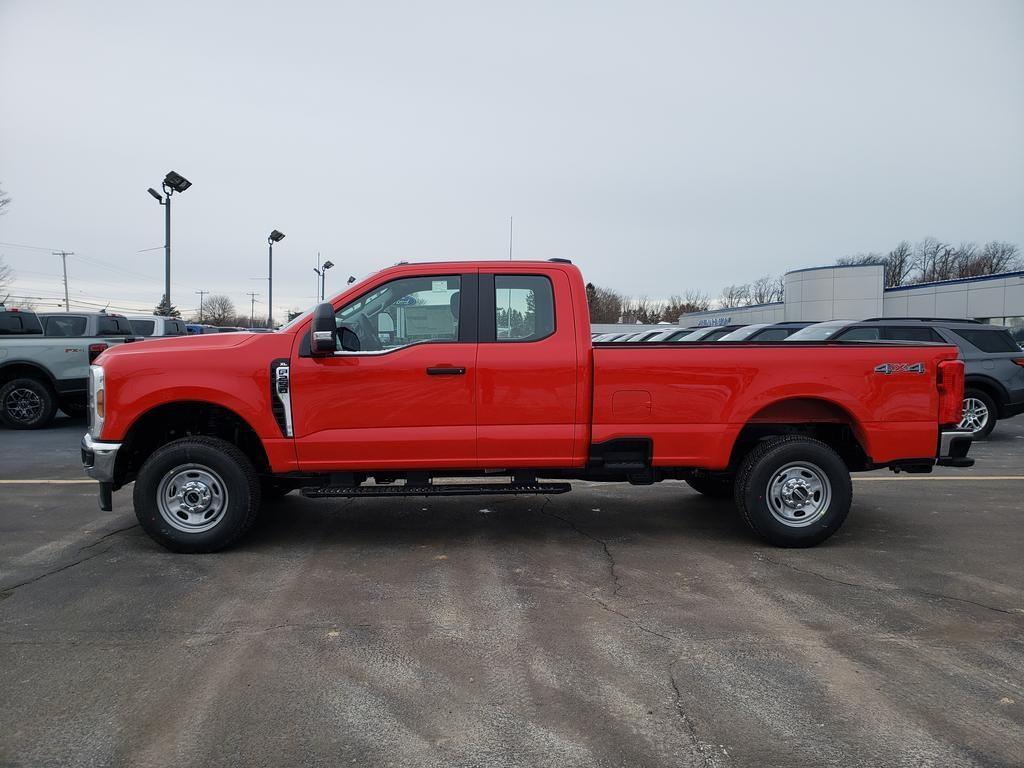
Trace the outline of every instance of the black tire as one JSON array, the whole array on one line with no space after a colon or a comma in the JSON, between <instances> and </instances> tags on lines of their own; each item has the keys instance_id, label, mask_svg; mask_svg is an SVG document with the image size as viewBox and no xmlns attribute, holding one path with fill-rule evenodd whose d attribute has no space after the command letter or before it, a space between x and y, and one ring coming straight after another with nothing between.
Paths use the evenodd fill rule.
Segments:
<instances>
[{"instance_id":1,"label":"black tire","mask_svg":"<svg viewBox=\"0 0 1024 768\"><path fill-rule=\"evenodd\" d=\"M244 453L232 443L218 438L200 436L179 439L161 447L146 460L136 478L133 496L135 512L141 526L155 541L171 551L183 553L206 553L218 551L231 545L249 530L257 518L261 501L260 480L252 463ZM217 504L218 510L207 522L198 521L193 525L183 517L179 520L160 498L177 488L183 495L187 489L178 483L195 483L196 487L207 491L206 500ZM173 518L186 531L170 523ZM201 529L204 524L212 524L208 529Z\"/></svg>"},{"instance_id":2,"label":"black tire","mask_svg":"<svg viewBox=\"0 0 1024 768\"><path fill-rule=\"evenodd\" d=\"M727 479L704 474L693 474L684 480L694 490L710 498L721 499L734 498L734 478Z\"/></svg>"},{"instance_id":3,"label":"black tire","mask_svg":"<svg viewBox=\"0 0 1024 768\"><path fill-rule=\"evenodd\" d=\"M12 429L38 429L46 426L53 420L57 407L56 397L48 383L28 377L12 379L0 388L0 421Z\"/></svg>"},{"instance_id":4,"label":"black tire","mask_svg":"<svg viewBox=\"0 0 1024 768\"><path fill-rule=\"evenodd\" d=\"M985 439L994 429L997 419L997 407L992 397L983 390L972 388L966 388L964 394L964 407L965 419L960 422L961 428L971 428L973 439L978 440ZM979 429L975 430L968 424L966 416L968 403L972 399L982 404L986 410L986 416L983 424Z\"/></svg>"},{"instance_id":5,"label":"black tire","mask_svg":"<svg viewBox=\"0 0 1024 768\"><path fill-rule=\"evenodd\" d=\"M827 445L817 440L796 436L784 436L763 441L744 458L736 479L735 500L742 517L753 532L766 541L778 547L809 547L824 541L838 530L848 515L852 500L852 485L848 468L839 455ZM810 511L789 506L783 499L787 486L792 483L789 494L795 505L804 500L812 507ZM821 510L814 510L814 504L821 504ZM820 491L814 492L815 482Z\"/></svg>"}]
</instances>

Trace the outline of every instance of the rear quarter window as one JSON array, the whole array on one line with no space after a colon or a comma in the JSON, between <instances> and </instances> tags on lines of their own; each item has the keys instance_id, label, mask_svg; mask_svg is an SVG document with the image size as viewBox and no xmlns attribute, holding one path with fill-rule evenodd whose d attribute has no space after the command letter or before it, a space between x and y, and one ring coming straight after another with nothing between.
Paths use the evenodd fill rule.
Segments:
<instances>
[{"instance_id":1,"label":"rear quarter window","mask_svg":"<svg viewBox=\"0 0 1024 768\"><path fill-rule=\"evenodd\" d=\"M132 327L128 320L122 317L105 316L99 318L98 327L98 335L133 335Z\"/></svg>"},{"instance_id":2,"label":"rear quarter window","mask_svg":"<svg viewBox=\"0 0 1024 768\"><path fill-rule=\"evenodd\" d=\"M131 320L130 323L134 334L147 337L153 335L155 328L155 321L151 320Z\"/></svg>"},{"instance_id":3,"label":"rear quarter window","mask_svg":"<svg viewBox=\"0 0 1024 768\"><path fill-rule=\"evenodd\" d=\"M1007 330L999 329L953 329L953 333L962 338L983 352L993 353L1008 352L1019 352L1020 348Z\"/></svg>"}]
</instances>

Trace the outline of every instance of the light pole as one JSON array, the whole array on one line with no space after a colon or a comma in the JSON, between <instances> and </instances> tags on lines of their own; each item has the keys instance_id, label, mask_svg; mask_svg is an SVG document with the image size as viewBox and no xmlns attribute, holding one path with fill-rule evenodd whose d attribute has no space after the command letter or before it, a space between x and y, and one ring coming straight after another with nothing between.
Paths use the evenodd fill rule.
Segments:
<instances>
[{"instance_id":1,"label":"light pole","mask_svg":"<svg viewBox=\"0 0 1024 768\"><path fill-rule=\"evenodd\" d=\"M325 283L326 271L334 266L333 262L328 260L323 263L320 268L313 267L315 273L316 272L320 279L320 301L323 302L325 297Z\"/></svg>"},{"instance_id":2,"label":"light pole","mask_svg":"<svg viewBox=\"0 0 1024 768\"><path fill-rule=\"evenodd\" d=\"M147 190L165 209L165 291L164 298L166 305L165 311L169 314L171 307L170 271L171 235L171 197L174 192L184 192L193 184L175 171L169 171L162 183L162 187L165 196L161 196L153 187Z\"/></svg>"},{"instance_id":3,"label":"light pole","mask_svg":"<svg viewBox=\"0 0 1024 768\"><path fill-rule=\"evenodd\" d=\"M269 252L268 253L268 328L274 329L272 297L273 297L272 285L273 275L273 243L281 241L285 237L284 233L274 229L267 238Z\"/></svg>"}]
</instances>

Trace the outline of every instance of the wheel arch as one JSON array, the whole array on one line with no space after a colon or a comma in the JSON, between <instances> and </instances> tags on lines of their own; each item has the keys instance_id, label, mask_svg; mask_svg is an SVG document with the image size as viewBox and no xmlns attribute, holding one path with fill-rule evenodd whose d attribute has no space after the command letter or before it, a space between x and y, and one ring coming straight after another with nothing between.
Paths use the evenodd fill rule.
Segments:
<instances>
[{"instance_id":1,"label":"wheel arch","mask_svg":"<svg viewBox=\"0 0 1024 768\"><path fill-rule=\"evenodd\" d=\"M48 385L56 394L56 381L51 372L39 364L29 361L17 360L6 360L0 364L0 386L13 379L24 376L39 380Z\"/></svg>"},{"instance_id":2,"label":"wheel arch","mask_svg":"<svg viewBox=\"0 0 1024 768\"><path fill-rule=\"evenodd\" d=\"M982 374L969 374L965 376L964 387L978 389L983 391L991 397L996 406L997 410L1002 408L1009 398L1008 392L1002 384L992 377Z\"/></svg>"},{"instance_id":3,"label":"wheel arch","mask_svg":"<svg viewBox=\"0 0 1024 768\"><path fill-rule=\"evenodd\" d=\"M269 460L261 440L253 426L235 411L222 405L195 400L180 400L160 404L141 414L132 422L121 441L114 472L114 487L120 487L132 480L148 456L161 446L182 437L199 436L217 437L228 441L244 452L260 473L269 472Z\"/></svg>"},{"instance_id":4,"label":"wheel arch","mask_svg":"<svg viewBox=\"0 0 1024 768\"><path fill-rule=\"evenodd\" d=\"M792 396L780 398L763 406L746 420L734 443L730 458L730 468L735 469L747 454L765 439L779 436L794 435L814 438L826 444L838 453L851 470L861 470L869 468L872 464L867 449L868 442L865 431L859 420L844 406L830 399L813 396Z\"/></svg>"}]
</instances>

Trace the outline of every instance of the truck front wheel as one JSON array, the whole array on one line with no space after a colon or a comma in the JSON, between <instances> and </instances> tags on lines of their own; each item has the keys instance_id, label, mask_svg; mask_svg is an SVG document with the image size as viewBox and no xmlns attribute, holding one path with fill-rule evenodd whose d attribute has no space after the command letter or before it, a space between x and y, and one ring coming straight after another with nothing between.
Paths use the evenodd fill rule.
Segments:
<instances>
[{"instance_id":1,"label":"truck front wheel","mask_svg":"<svg viewBox=\"0 0 1024 768\"><path fill-rule=\"evenodd\" d=\"M169 550L184 553L206 553L220 550L232 544L251 527L258 514L261 498L259 477L247 456L232 443L213 437L188 437L171 442L157 450L145 461L136 478L133 496L136 515L142 528L156 541Z\"/></svg>"},{"instance_id":2,"label":"truck front wheel","mask_svg":"<svg viewBox=\"0 0 1024 768\"><path fill-rule=\"evenodd\" d=\"M852 486L848 469L840 456L826 444L809 438L787 436L766 440L749 453L740 465L735 488L735 501L745 521L757 535L771 544L782 547L808 547L822 542L838 530L848 514L852 500Z\"/></svg>"},{"instance_id":3,"label":"truck front wheel","mask_svg":"<svg viewBox=\"0 0 1024 768\"><path fill-rule=\"evenodd\" d=\"M57 408L56 397L48 384L33 378L16 378L4 384L0 390L0 421L13 429L36 429L44 427L52 421Z\"/></svg>"}]
</instances>

